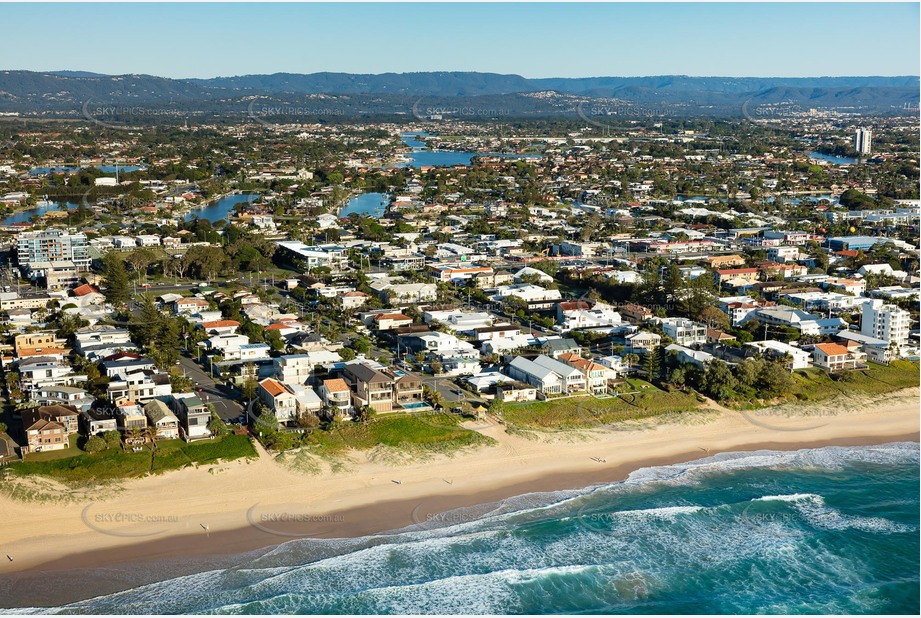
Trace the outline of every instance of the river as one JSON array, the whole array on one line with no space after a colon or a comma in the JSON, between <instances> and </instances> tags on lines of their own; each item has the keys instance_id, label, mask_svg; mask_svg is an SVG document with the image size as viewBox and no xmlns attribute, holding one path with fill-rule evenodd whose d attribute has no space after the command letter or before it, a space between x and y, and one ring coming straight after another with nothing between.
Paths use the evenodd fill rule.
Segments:
<instances>
[{"instance_id":1,"label":"river","mask_svg":"<svg viewBox=\"0 0 921 618\"><path fill-rule=\"evenodd\" d=\"M247 202L256 201L260 198L260 194L232 194L215 201L205 206L191 210L185 215L184 220L189 221L196 219L204 219L213 223L222 219L226 221L230 214L234 212L234 207L238 204Z\"/></svg>"}]
</instances>

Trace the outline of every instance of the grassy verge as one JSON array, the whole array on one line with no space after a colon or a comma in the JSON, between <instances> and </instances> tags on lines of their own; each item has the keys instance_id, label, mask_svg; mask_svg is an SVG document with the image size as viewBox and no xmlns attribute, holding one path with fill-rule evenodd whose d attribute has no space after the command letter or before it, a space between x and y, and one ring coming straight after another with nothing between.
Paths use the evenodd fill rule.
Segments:
<instances>
[{"instance_id":1,"label":"grassy verge","mask_svg":"<svg viewBox=\"0 0 921 618\"><path fill-rule=\"evenodd\" d=\"M489 444L492 440L476 432L460 427L461 417L449 414L433 414L419 415L399 414L379 416L366 424L345 422L327 430L314 431L308 438L307 445L319 455L337 455L349 449L368 450L381 446L410 451L419 450L434 452L449 452L468 447Z\"/></svg>"},{"instance_id":2,"label":"grassy verge","mask_svg":"<svg viewBox=\"0 0 921 618\"><path fill-rule=\"evenodd\" d=\"M846 397L875 397L907 388L917 388L921 382L921 372L918 363L904 360L897 360L886 366L869 363L868 369L850 371L832 376L823 370L814 368L798 370L793 373L793 386L787 394L778 400L766 401L751 401L733 402L732 408L756 408L787 402L815 403L841 396Z\"/></svg>"},{"instance_id":3,"label":"grassy verge","mask_svg":"<svg viewBox=\"0 0 921 618\"><path fill-rule=\"evenodd\" d=\"M244 457L255 457L256 453L248 437L229 434L222 438L211 441L188 444L179 440L173 440L159 443L156 449L146 447L140 452L128 452L112 449L91 455L84 453L73 457L44 460L29 460L9 465L8 470L12 473L23 477L32 475L49 477L70 486L85 486L105 482L136 478L152 473L159 473L182 468L191 465L214 463L219 460L228 461Z\"/></svg>"},{"instance_id":4,"label":"grassy verge","mask_svg":"<svg viewBox=\"0 0 921 618\"><path fill-rule=\"evenodd\" d=\"M506 405L502 415L507 424L514 428L546 430L551 429L590 429L597 426L622 421L642 419L673 413L691 411L701 406L695 394L677 391L671 392L664 391L642 380L632 379L626 384L631 392L619 396L600 399L588 396L531 403Z\"/></svg>"}]
</instances>

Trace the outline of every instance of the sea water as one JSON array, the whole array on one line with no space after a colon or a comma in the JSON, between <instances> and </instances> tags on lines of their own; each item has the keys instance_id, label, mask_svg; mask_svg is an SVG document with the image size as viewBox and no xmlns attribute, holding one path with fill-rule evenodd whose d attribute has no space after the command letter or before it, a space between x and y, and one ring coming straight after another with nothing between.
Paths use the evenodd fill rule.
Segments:
<instances>
[{"instance_id":1,"label":"sea water","mask_svg":"<svg viewBox=\"0 0 921 618\"><path fill-rule=\"evenodd\" d=\"M625 481L569 491L519 496L499 503L416 520L422 523L395 533L353 539L295 540L243 560L235 567L181 577L56 608L29 608L18 612L263 614L290 613L464 613L588 613L678 614L683 613L834 613L919 614L919 445L911 442L867 447L830 447L789 452L767 451L722 454L689 463L638 470Z\"/></svg>"}]
</instances>

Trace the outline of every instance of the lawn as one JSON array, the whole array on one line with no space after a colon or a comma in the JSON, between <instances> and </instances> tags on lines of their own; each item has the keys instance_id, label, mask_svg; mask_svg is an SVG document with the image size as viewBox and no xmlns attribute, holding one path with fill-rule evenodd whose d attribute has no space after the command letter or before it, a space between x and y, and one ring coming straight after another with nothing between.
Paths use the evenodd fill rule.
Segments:
<instances>
[{"instance_id":1,"label":"lawn","mask_svg":"<svg viewBox=\"0 0 921 618\"><path fill-rule=\"evenodd\" d=\"M631 392L616 397L598 398L589 396L520 404L508 404L503 407L502 417L510 427L527 429L586 429L622 421L642 419L666 414L691 411L701 406L695 394L677 391L671 392L664 391L642 380L632 379L626 385Z\"/></svg>"},{"instance_id":2,"label":"lawn","mask_svg":"<svg viewBox=\"0 0 921 618\"><path fill-rule=\"evenodd\" d=\"M794 373L794 385L789 398L801 401L820 401L840 395L850 396L857 395L876 396L906 388L919 386L919 363L900 360L886 366L869 363L868 369L852 371L835 379L826 372L818 369L799 370Z\"/></svg>"},{"instance_id":3,"label":"lawn","mask_svg":"<svg viewBox=\"0 0 921 618\"><path fill-rule=\"evenodd\" d=\"M229 434L220 439L188 444L180 440L162 441L153 449L149 446L138 452L124 452L118 449L111 449L92 455L84 453L72 457L33 461L31 455L26 461L9 465L8 470L20 476L38 475L50 477L71 486L83 486L103 482L142 477L149 473L159 473L182 468L189 465L208 464L221 460L227 461L244 457L255 457L256 453L248 436Z\"/></svg>"},{"instance_id":4,"label":"lawn","mask_svg":"<svg viewBox=\"0 0 921 618\"><path fill-rule=\"evenodd\" d=\"M74 434L69 437L69 446L65 449L32 453L25 456L25 460L31 462L39 462L70 458L81 454L82 452L77 446L80 435Z\"/></svg>"},{"instance_id":5,"label":"lawn","mask_svg":"<svg viewBox=\"0 0 921 618\"><path fill-rule=\"evenodd\" d=\"M443 452L491 443L490 439L478 433L458 426L462 420L458 415L429 413L417 416L409 414L380 415L367 424L343 422L328 430L318 430L313 432L308 439L310 444L317 447L318 454L336 454L348 449L368 450L380 445L406 450L418 449Z\"/></svg>"}]
</instances>

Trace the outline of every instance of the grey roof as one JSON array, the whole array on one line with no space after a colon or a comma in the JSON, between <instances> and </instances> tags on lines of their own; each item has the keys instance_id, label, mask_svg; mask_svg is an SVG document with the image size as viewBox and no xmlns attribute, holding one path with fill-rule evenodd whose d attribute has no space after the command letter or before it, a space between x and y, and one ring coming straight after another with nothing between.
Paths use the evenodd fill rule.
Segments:
<instances>
[{"instance_id":1,"label":"grey roof","mask_svg":"<svg viewBox=\"0 0 921 618\"><path fill-rule=\"evenodd\" d=\"M546 346L553 351L561 351L579 348L580 347L574 339L568 338L561 339L552 339L545 342Z\"/></svg>"},{"instance_id":2,"label":"grey roof","mask_svg":"<svg viewBox=\"0 0 921 618\"><path fill-rule=\"evenodd\" d=\"M171 412L169 408L164 402L154 399L145 404L143 408L145 413L155 425L162 420L178 422L178 418Z\"/></svg>"},{"instance_id":3,"label":"grey roof","mask_svg":"<svg viewBox=\"0 0 921 618\"><path fill-rule=\"evenodd\" d=\"M366 383L377 382L391 382L391 378L380 372L364 364L356 363L358 364L351 364L346 366L345 372L353 376L358 380Z\"/></svg>"}]
</instances>

